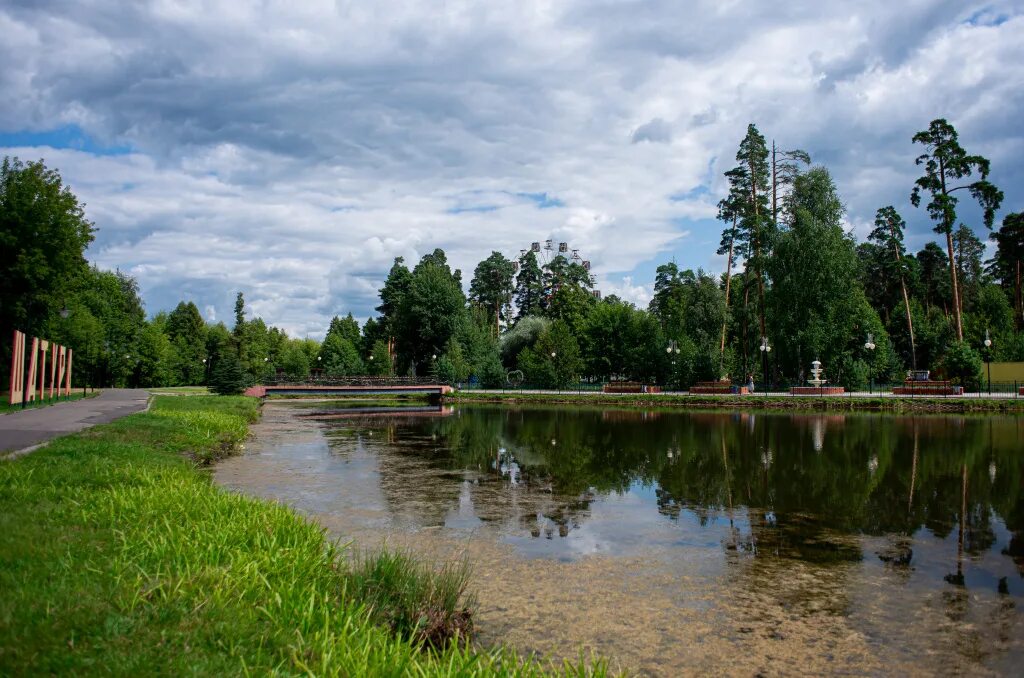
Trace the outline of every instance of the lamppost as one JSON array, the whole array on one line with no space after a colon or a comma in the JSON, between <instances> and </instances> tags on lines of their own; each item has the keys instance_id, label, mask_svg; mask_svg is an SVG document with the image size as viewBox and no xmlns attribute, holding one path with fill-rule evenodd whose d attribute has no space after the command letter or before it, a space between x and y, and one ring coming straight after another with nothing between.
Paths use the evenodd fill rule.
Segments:
<instances>
[{"instance_id":1,"label":"lamppost","mask_svg":"<svg viewBox=\"0 0 1024 678\"><path fill-rule=\"evenodd\" d=\"M677 383L677 391L679 386L676 370L676 357L679 355L680 351L676 340L671 340L666 350L666 352L671 358L671 366L670 383L673 378L675 378Z\"/></svg>"},{"instance_id":2,"label":"lamppost","mask_svg":"<svg viewBox=\"0 0 1024 678\"><path fill-rule=\"evenodd\" d=\"M864 348L869 351L873 352L877 345L873 341L873 334L869 332L867 335L867 339L864 345ZM869 361L868 365L869 377L869 394L873 393L873 375L871 363L874 361Z\"/></svg>"},{"instance_id":3,"label":"lamppost","mask_svg":"<svg viewBox=\"0 0 1024 678\"><path fill-rule=\"evenodd\" d=\"M987 370L988 390L989 395L991 395L991 370L990 366L991 356L991 350L992 341L991 341L988 328L986 331L985 341L984 339L986 366Z\"/></svg>"},{"instance_id":4,"label":"lamppost","mask_svg":"<svg viewBox=\"0 0 1024 678\"><path fill-rule=\"evenodd\" d=\"M557 373L555 371L556 388L560 393L560 385ZM552 360L553 365L552 366L554 370L554 363L556 356L556 351L551 351L550 355Z\"/></svg>"},{"instance_id":5,"label":"lamppost","mask_svg":"<svg viewBox=\"0 0 1024 678\"><path fill-rule=\"evenodd\" d=\"M762 355L763 366L764 384L765 396L768 392L768 372L767 363L768 355L772 349L768 341L767 337L763 336L761 338L760 350Z\"/></svg>"}]
</instances>

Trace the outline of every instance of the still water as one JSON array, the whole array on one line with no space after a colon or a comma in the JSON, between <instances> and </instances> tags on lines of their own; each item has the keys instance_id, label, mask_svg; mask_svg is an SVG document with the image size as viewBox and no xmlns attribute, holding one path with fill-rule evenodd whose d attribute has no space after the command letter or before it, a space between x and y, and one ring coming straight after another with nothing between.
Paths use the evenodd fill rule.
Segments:
<instances>
[{"instance_id":1,"label":"still water","mask_svg":"<svg viewBox=\"0 0 1024 678\"><path fill-rule=\"evenodd\" d=\"M369 548L384 542L434 558L468 558L474 566L473 589L481 602L477 623L482 642L511 644L522 651L569 658L592 652L608 658L612 668L642 674L971 673L1011 674L1024 656L1024 417L773 414L478 406L392 408L323 403L270 402L245 455L224 462L217 470L217 481L237 490L286 502L318 521L338 537Z\"/></svg>"}]
</instances>

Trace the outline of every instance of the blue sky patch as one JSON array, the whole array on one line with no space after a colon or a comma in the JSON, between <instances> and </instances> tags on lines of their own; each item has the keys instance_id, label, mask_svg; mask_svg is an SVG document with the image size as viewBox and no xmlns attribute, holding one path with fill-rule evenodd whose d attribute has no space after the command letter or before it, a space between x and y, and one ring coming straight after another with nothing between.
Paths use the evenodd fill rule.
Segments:
<instances>
[{"instance_id":1,"label":"blue sky patch","mask_svg":"<svg viewBox=\"0 0 1024 678\"><path fill-rule=\"evenodd\" d=\"M68 125L47 131L31 131L25 130L9 132L0 131L0 146L7 147L50 147L60 149L70 149L82 151L97 155L125 155L132 152L132 147L124 145L106 146L99 143L76 125Z\"/></svg>"},{"instance_id":2,"label":"blue sky patch","mask_svg":"<svg viewBox=\"0 0 1024 678\"><path fill-rule=\"evenodd\" d=\"M534 202L538 208L543 209L561 207L566 206L563 201L555 197L549 196L547 192L532 193L526 192L520 192L515 196L528 199Z\"/></svg>"}]
</instances>

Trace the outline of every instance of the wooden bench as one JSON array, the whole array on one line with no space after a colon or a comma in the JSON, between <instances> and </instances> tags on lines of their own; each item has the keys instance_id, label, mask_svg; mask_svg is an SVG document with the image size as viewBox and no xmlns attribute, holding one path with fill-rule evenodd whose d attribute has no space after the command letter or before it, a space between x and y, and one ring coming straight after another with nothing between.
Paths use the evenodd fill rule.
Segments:
<instances>
[{"instance_id":1,"label":"wooden bench","mask_svg":"<svg viewBox=\"0 0 1024 678\"><path fill-rule=\"evenodd\" d=\"M894 395L921 395L925 396L934 395L963 395L963 387L959 386L951 385L948 380L905 380L903 386L899 387L894 387L892 391Z\"/></svg>"},{"instance_id":2,"label":"wooden bench","mask_svg":"<svg viewBox=\"0 0 1024 678\"><path fill-rule=\"evenodd\" d=\"M643 384L636 382L614 382L612 383L604 384L602 388L602 393L661 393L661 388L657 386Z\"/></svg>"},{"instance_id":3,"label":"wooden bench","mask_svg":"<svg viewBox=\"0 0 1024 678\"><path fill-rule=\"evenodd\" d=\"M750 391L747 386L733 386L731 380L720 380L722 381L699 382L688 390L692 394L748 394Z\"/></svg>"}]
</instances>

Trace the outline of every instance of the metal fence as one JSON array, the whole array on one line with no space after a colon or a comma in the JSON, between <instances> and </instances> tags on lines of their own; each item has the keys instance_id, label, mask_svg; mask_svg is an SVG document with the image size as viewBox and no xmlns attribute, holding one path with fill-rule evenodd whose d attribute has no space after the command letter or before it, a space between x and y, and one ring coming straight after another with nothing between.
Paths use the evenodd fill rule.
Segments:
<instances>
[{"instance_id":1,"label":"metal fence","mask_svg":"<svg viewBox=\"0 0 1024 678\"><path fill-rule=\"evenodd\" d=\"M894 382L872 383L861 389L847 390L841 395L834 395L828 397L859 397L870 396L912 398L984 398L988 397L1011 398L1021 398L1020 390L1024 383L1020 381L993 381L967 387L960 395L931 392L924 388L908 394L894 396L892 389L905 386L906 382ZM551 392L569 394L579 394L601 392L606 384L616 384L622 382L588 381L579 381L560 387L549 387L526 382L519 384L506 384L499 388L484 389L477 383L461 383L452 385L460 390L474 390L497 391L507 393ZM799 385L795 382L774 382L767 385L763 383L755 383L751 396L788 396L797 397L790 392L790 388ZM665 385L651 383L650 386L658 386L664 394L685 394L689 392L689 386ZM746 386L746 384L733 384L737 386Z\"/></svg>"}]
</instances>

